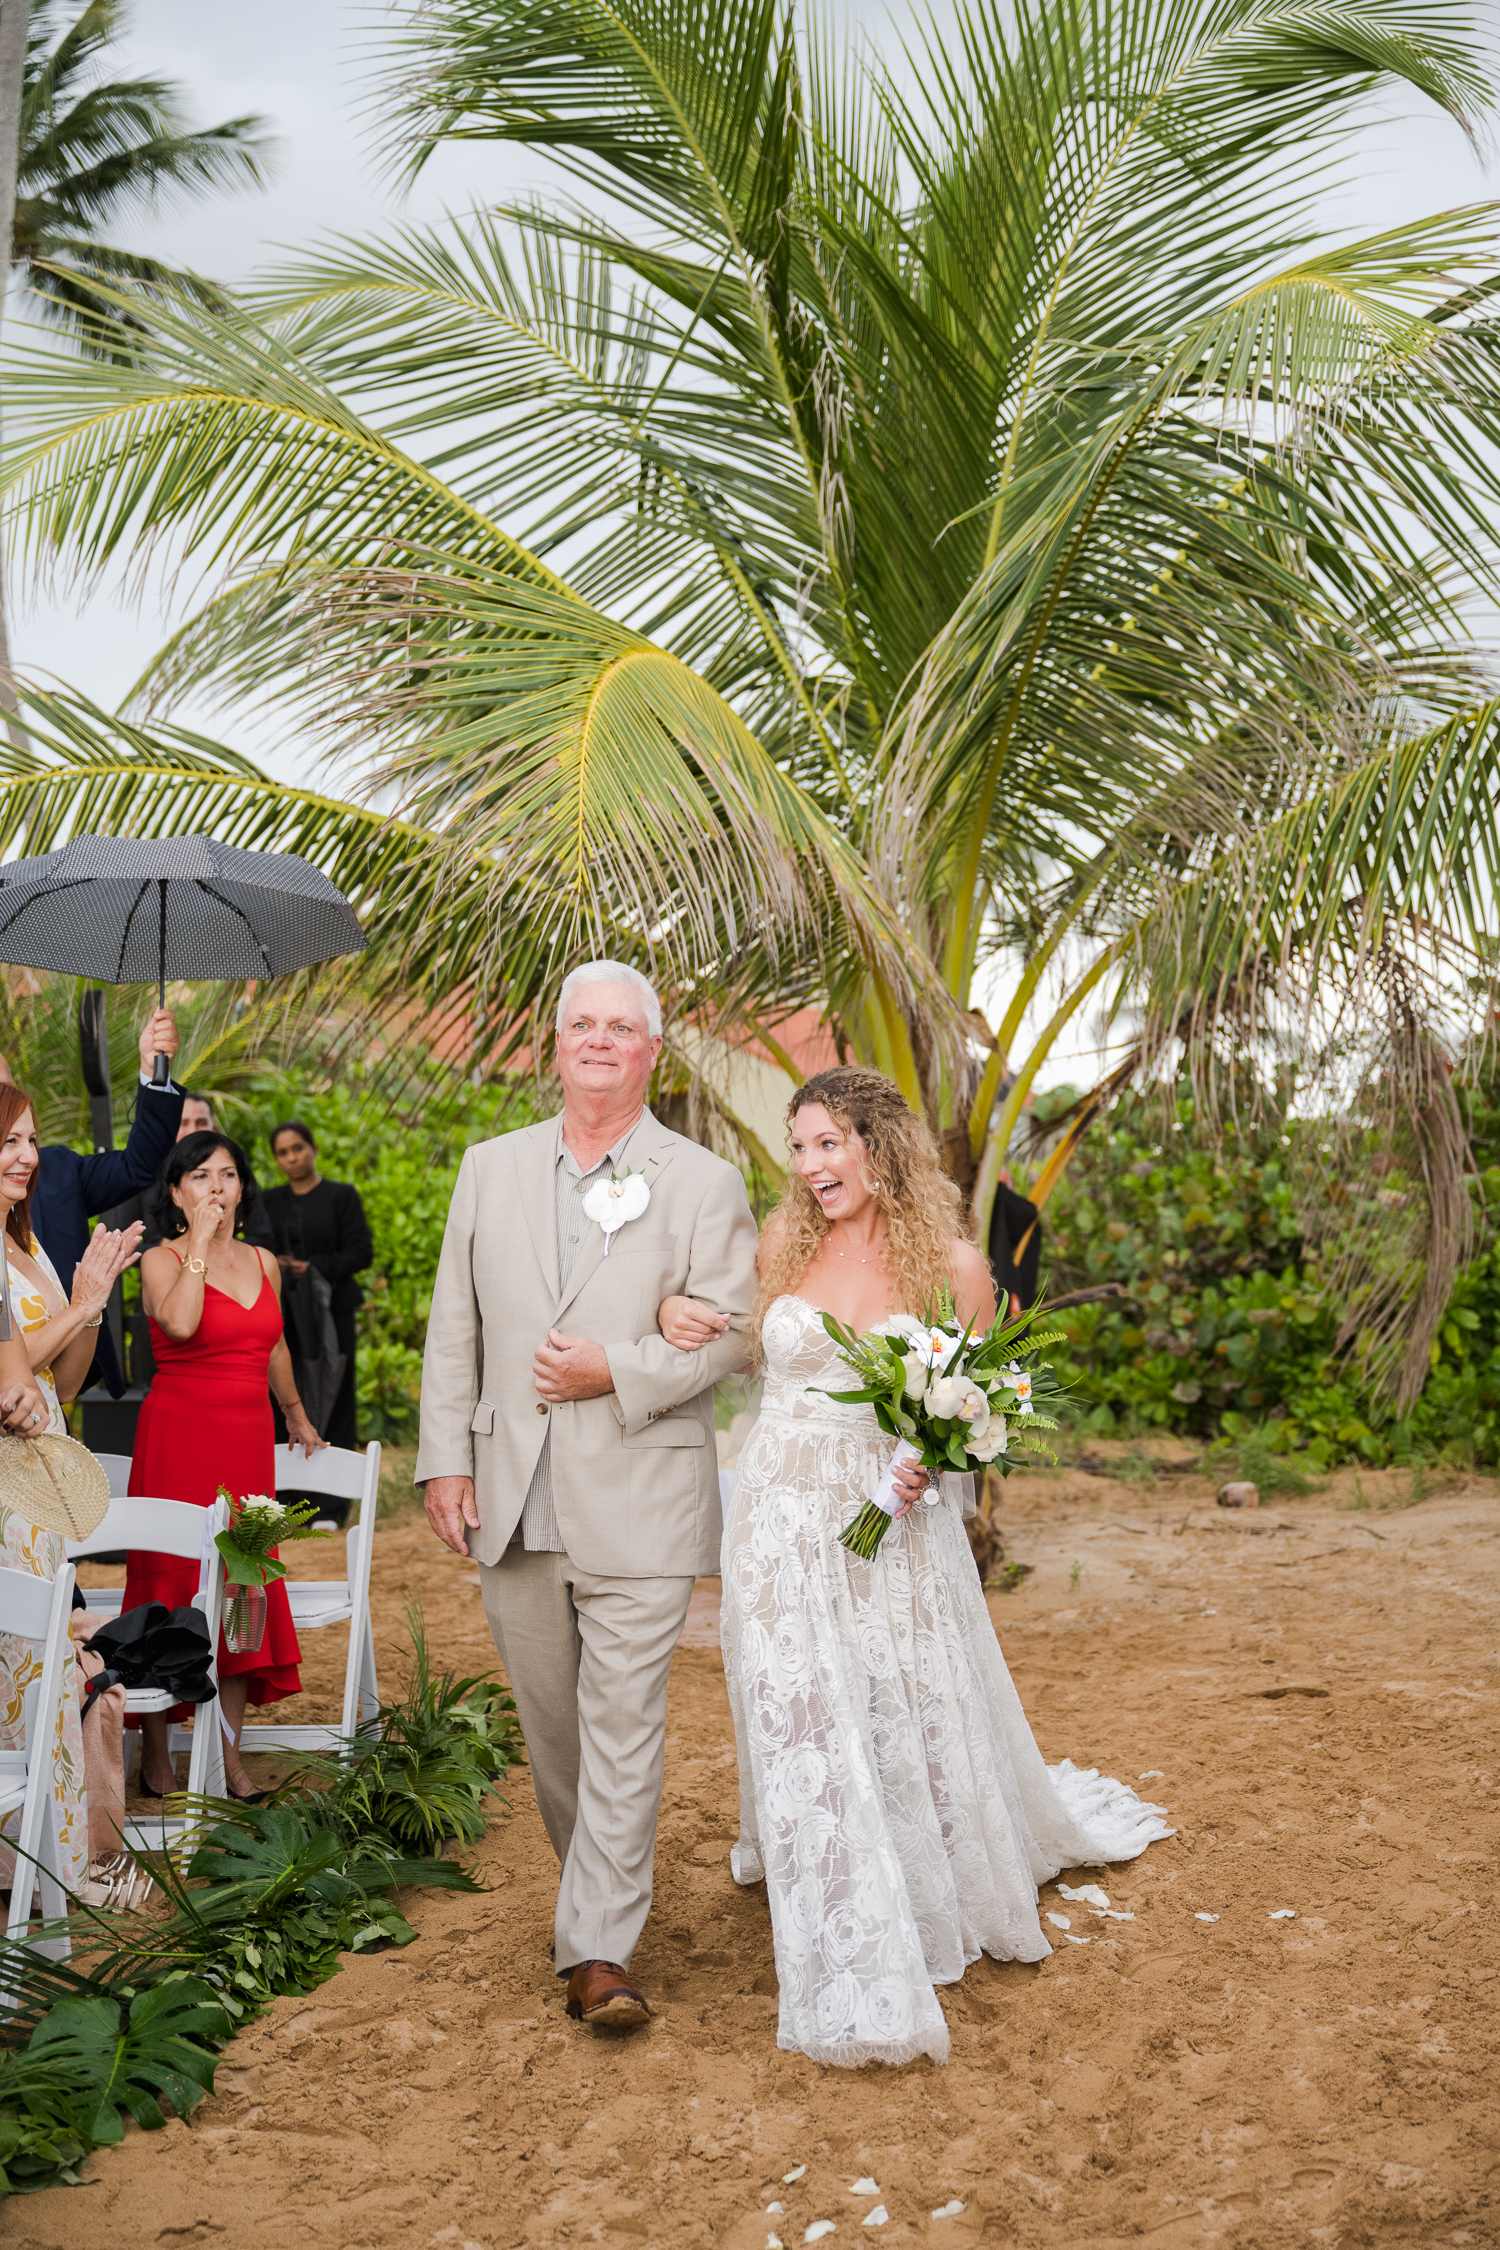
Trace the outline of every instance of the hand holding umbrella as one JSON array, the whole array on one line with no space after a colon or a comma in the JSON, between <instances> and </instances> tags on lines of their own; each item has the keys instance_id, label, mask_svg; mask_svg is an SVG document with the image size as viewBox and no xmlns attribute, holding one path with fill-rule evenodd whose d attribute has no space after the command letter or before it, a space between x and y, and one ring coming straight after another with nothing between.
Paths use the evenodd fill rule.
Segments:
<instances>
[{"instance_id":1,"label":"hand holding umbrella","mask_svg":"<svg viewBox=\"0 0 1500 2250\"><path fill-rule=\"evenodd\" d=\"M140 1033L139 1048L142 1073L156 1085L169 1084L171 1059L178 1053L179 1037L173 1012L159 1005ZM158 1070L162 1061L168 1066L165 1070Z\"/></svg>"}]
</instances>

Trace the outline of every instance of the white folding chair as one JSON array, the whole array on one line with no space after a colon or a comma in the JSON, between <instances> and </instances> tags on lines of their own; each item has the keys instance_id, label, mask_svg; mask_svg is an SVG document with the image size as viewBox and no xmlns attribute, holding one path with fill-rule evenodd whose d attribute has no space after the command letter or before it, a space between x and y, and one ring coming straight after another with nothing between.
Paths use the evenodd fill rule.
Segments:
<instances>
[{"instance_id":1,"label":"white folding chair","mask_svg":"<svg viewBox=\"0 0 1500 2250\"><path fill-rule=\"evenodd\" d=\"M370 1584L381 1458L381 1445L372 1442L363 1454L331 1446L308 1457L288 1444L276 1447L276 1485L278 1492L288 1490L360 1501L359 1516L346 1533L346 1576L341 1580L313 1582L285 1580L295 1630L299 1633L348 1622L349 1640L341 1723L244 1726L241 1737L241 1751L276 1752L287 1750L338 1750L362 1723L378 1716L379 1703L370 1608Z\"/></svg>"},{"instance_id":2,"label":"white folding chair","mask_svg":"<svg viewBox=\"0 0 1500 2250\"><path fill-rule=\"evenodd\" d=\"M109 1491L111 1498L127 1497L132 1463L132 1456L109 1453L96 1453L95 1458L105 1470L109 1481Z\"/></svg>"},{"instance_id":3,"label":"white folding chair","mask_svg":"<svg viewBox=\"0 0 1500 2250\"><path fill-rule=\"evenodd\" d=\"M102 1522L86 1539L68 1542L68 1558L75 1563L94 1554L141 1550L168 1554L200 1563L199 1588L191 1603L204 1613L212 1652L216 1658L223 1603L224 1565L213 1536L227 1525L228 1515L222 1500L206 1509L189 1503L135 1496L112 1499ZM175 1725L169 1730L169 1746L174 1756L186 1742L189 1749L188 1795L222 1794L225 1787L218 1694L211 1701L197 1706L192 1730ZM199 1824L191 1812L188 1816L144 1815L126 1823L125 1841L138 1849L159 1850ZM127 1688L127 1715L163 1714L177 1701L167 1690ZM118 1616L123 1604L123 1589L84 1589L90 1610L97 1615Z\"/></svg>"},{"instance_id":4,"label":"white folding chair","mask_svg":"<svg viewBox=\"0 0 1500 2250\"><path fill-rule=\"evenodd\" d=\"M64 1922L68 1896L61 1879L61 1834L56 1782L60 1733L72 1662L70 1620L74 1570L66 1563L50 1582L29 1572L0 1567L0 1631L31 1641L41 1654L41 1671L24 1692L25 1749L0 1751L0 1817L20 1810L19 1829L8 1840L17 1846L6 1935L10 1940L27 1940L34 1893L39 1889L42 1914L48 1923ZM38 1941L38 1950L60 1959L69 1958L70 1945L65 1927ZM9 2013L9 1995L0 1988L0 2014Z\"/></svg>"}]
</instances>

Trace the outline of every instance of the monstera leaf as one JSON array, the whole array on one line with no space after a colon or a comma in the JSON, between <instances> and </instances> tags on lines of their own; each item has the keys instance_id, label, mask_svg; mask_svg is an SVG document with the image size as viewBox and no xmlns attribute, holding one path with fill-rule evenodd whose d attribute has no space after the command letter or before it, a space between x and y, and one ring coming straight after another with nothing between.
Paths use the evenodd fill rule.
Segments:
<instances>
[{"instance_id":1,"label":"monstera leaf","mask_svg":"<svg viewBox=\"0 0 1500 2250\"><path fill-rule=\"evenodd\" d=\"M128 2005L106 1997L63 2001L44 2016L23 2056L7 2058L0 2100L13 2093L25 2100L29 2080L65 2096L77 2132L95 2145L123 2140L122 2108L147 2130L165 2123L160 2103L166 2099L179 2116L186 2116L213 2086L216 2057L211 2043L229 2037L231 2021L209 1984L194 1978L173 1978L136 1995Z\"/></svg>"},{"instance_id":2,"label":"monstera leaf","mask_svg":"<svg viewBox=\"0 0 1500 2250\"><path fill-rule=\"evenodd\" d=\"M456 1862L395 1858L382 1850L364 1852L335 1827L319 1821L317 1800L298 1805L234 1806L232 1813L202 1840L188 1868L189 1879L206 1887L182 1894L194 1913L207 1920L252 1915L262 1918L300 1896L339 1907L352 1898L378 1895L404 1885L473 1889L473 1881Z\"/></svg>"}]
</instances>

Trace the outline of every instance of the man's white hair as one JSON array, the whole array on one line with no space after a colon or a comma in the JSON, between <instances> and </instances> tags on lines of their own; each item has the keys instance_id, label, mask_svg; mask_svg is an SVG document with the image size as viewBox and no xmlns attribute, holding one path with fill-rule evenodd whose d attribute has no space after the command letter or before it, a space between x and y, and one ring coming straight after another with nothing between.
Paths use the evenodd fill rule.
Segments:
<instances>
[{"instance_id":1,"label":"man's white hair","mask_svg":"<svg viewBox=\"0 0 1500 2250\"><path fill-rule=\"evenodd\" d=\"M614 960L602 959L587 962L572 970L564 980L559 996L556 1027L561 1031L566 1010L573 995L583 987L608 983L623 983L633 988L641 999L650 1036L660 1037L662 1029L661 1007L656 991L644 975L630 965Z\"/></svg>"}]
</instances>

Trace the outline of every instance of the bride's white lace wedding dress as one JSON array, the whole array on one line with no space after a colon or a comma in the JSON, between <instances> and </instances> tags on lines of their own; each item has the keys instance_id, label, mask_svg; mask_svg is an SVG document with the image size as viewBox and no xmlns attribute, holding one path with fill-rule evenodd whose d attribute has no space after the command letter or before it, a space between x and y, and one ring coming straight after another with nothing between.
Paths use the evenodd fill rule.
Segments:
<instances>
[{"instance_id":1,"label":"bride's white lace wedding dress","mask_svg":"<svg viewBox=\"0 0 1500 2250\"><path fill-rule=\"evenodd\" d=\"M1044 1765L1001 1654L956 1502L920 1503L894 1525L871 1563L858 1560L837 1539L872 1491L894 1448L868 1407L839 1405L812 1386L853 1386L817 1311L797 1296L780 1296L763 1322L766 1380L761 1411L740 1459L724 1538L722 1640L740 1764L741 1826L731 1865L739 1883L767 1882L780 1993L778 2045L834 2065L947 2058L950 2037L934 1986L958 1980L982 1950L999 1959L1041 1960L1051 1950L1039 1924L1037 1886L1065 1868L1130 1859L1170 1832L1159 1808L1097 1772Z\"/></svg>"}]
</instances>

